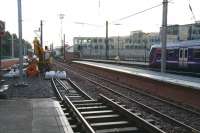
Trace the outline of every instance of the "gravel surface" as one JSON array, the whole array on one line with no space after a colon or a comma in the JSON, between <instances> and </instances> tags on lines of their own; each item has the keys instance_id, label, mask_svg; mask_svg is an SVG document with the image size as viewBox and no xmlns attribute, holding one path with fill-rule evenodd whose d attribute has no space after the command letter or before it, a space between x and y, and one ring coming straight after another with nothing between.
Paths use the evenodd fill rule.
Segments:
<instances>
[{"instance_id":1,"label":"gravel surface","mask_svg":"<svg viewBox=\"0 0 200 133\"><path fill-rule=\"evenodd\" d=\"M133 110L137 110L137 112L140 112L144 118L148 118L152 119L156 121L156 125L159 125L162 129L168 133L188 133L188 131L174 123L171 123L171 122L167 120L167 121L152 114L145 111L136 105L132 103L120 98L121 97L116 97L112 94L110 92L106 91L100 87L93 84L81 78L80 76L76 75L76 76L70 72L69 73L70 77L87 93L93 97L93 98L97 98L99 93L102 93L107 96L111 98L112 97L115 99L124 103L127 103L124 105L129 105L126 107L133 109ZM143 97L139 96L133 96L131 95L133 94L128 91L123 89L123 91L119 91L119 88L121 88L117 86L113 87L113 85L109 85L105 85L117 89L118 87L118 91L122 93L122 94L125 93L129 92L129 96L130 95L133 97L137 97L135 98L142 99L143 101ZM81 73L83 72L81 72L75 68L72 68ZM148 99L149 101L153 102L152 99ZM98 83L102 83L102 81L97 81ZM94 77L91 79L96 80L96 78ZM87 75L88 78L91 76ZM164 111L166 109L165 107ZM169 109L166 110L169 111ZM156 104L158 104L157 102ZM162 104L161 106L163 106Z\"/></svg>"},{"instance_id":2,"label":"gravel surface","mask_svg":"<svg viewBox=\"0 0 200 133\"><path fill-rule=\"evenodd\" d=\"M7 84L9 85L9 89L6 91L7 97L8 98L48 98L53 97L55 96L53 90L51 86L50 80L46 80L41 77L34 77L32 78L28 78L24 80L24 84L25 83L29 86L19 86L19 83L22 83L19 78L15 78L5 79L5 82L2 84Z\"/></svg>"}]
</instances>

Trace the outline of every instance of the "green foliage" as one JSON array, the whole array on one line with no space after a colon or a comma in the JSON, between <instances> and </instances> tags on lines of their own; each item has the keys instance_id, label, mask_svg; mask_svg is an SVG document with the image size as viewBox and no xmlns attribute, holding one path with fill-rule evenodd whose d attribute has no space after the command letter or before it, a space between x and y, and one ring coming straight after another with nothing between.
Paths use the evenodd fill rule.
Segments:
<instances>
[{"instance_id":1,"label":"green foliage","mask_svg":"<svg viewBox=\"0 0 200 133\"><path fill-rule=\"evenodd\" d=\"M20 49L19 43L19 39L16 34L10 34L10 32L6 31L3 37L2 38L2 42L1 46L2 56L11 56L12 54L12 35L13 35L14 51L14 57L19 57L19 47ZM25 48L27 50L31 48L32 48L31 44L27 41L23 39L22 42L23 48Z\"/></svg>"}]
</instances>

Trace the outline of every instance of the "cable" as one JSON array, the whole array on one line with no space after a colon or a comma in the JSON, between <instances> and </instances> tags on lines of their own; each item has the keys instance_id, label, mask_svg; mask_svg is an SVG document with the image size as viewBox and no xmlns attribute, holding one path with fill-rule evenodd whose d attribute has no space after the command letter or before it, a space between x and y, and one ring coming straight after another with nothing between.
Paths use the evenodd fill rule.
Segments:
<instances>
[{"instance_id":1,"label":"cable","mask_svg":"<svg viewBox=\"0 0 200 133\"><path fill-rule=\"evenodd\" d=\"M196 23L196 18L191 6L190 1L191 0L188 0L189 8L192 14L193 18L195 21Z\"/></svg>"},{"instance_id":2,"label":"cable","mask_svg":"<svg viewBox=\"0 0 200 133\"><path fill-rule=\"evenodd\" d=\"M76 24L86 25L96 27L103 27L103 25L92 24L84 22L73 22Z\"/></svg>"},{"instance_id":3,"label":"cable","mask_svg":"<svg viewBox=\"0 0 200 133\"><path fill-rule=\"evenodd\" d=\"M159 4L154 6L143 10L132 14L121 18L114 21L112 22L121 21L127 19L134 16L145 12L158 7L162 5L162 3ZM173 0L169 1L168 2L168 3L172 1Z\"/></svg>"}]
</instances>

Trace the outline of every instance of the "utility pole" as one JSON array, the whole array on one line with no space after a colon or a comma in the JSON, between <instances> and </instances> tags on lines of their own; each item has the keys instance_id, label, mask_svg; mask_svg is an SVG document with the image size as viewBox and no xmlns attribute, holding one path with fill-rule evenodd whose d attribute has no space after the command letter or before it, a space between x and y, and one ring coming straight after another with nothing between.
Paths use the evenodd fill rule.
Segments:
<instances>
[{"instance_id":1,"label":"utility pole","mask_svg":"<svg viewBox=\"0 0 200 133\"><path fill-rule=\"evenodd\" d=\"M52 44L49 46L51 46L51 50L54 57L53 45L53 41Z\"/></svg>"},{"instance_id":2,"label":"utility pole","mask_svg":"<svg viewBox=\"0 0 200 133\"><path fill-rule=\"evenodd\" d=\"M0 34L0 69L1 69L2 66L2 63L1 63L2 61L1 61L2 60L2 41L1 40L2 40L2 38ZM0 70L0 79L1 79L1 76L3 76L1 75L1 70ZM1 34L1 33L0 33Z\"/></svg>"},{"instance_id":3,"label":"utility pole","mask_svg":"<svg viewBox=\"0 0 200 133\"><path fill-rule=\"evenodd\" d=\"M109 52L108 39L108 21L106 21L106 39L105 40L106 50L105 55L106 53L106 58L108 61L109 57Z\"/></svg>"},{"instance_id":4,"label":"utility pole","mask_svg":"<svg viewBox=\"0 0 200 133\"><path fill-rule=\"evenodd\" d=\"M11 37L11 41L12 47L11 56L14 57L14 37L12 33Z\"/></svg>"},{"instance_id":5,"label":"utility pole","mask_svg":"<svg viewBox=\"0 0 200 133\"><path fill-rule=\"evenodd\" d=\"M161 57L161 72L164 73L166 72L166 50L167 34L167 12L168 4L168 0L163 0L163 13L162 22L161 37L162 44Z\"/></svg>"},{"instance_id":6,"label":"utility pole","mask_svg":"<svg viewBox=\"0 0 200 133\"><path fill-rule=\"evenodd\" d=\"M117 45L117 55L119 58L119 40L120 42L119 33L119 29L118 27L118 32ZM113 25L119 26L123 24L118 23L116 24Z\"/></svg>"},{"instance_id":7,"label":"utility pole","mask_svg":"<svg viewBox=\"0 0 200 133\"><path fill-rule=\"evenodd\" d=\"M63 40L63 50L64 62L66 58L65 51L65 35L64 33Z\"/></svg>"},{"instance_id":8,"label":"utility pole","mask_svg":"<svg viewBox=\"0 0 200 133\"><path fill-rule=\"evenodd\" d=\"M118 32L118 37L117 50L117 55L119 58L119 34Z\"/></svg>"},{"instance_id":9,"label":"utility pole","mask_svg":"<svg viewBox=\"0 0 200 133\"><path fill-rule=\"evenodd\" d=\"M40 35L41 47L43 47L43 21L41 19L40 24L40 32L41 34Z\"/></svg>"},{"instance_id":10,"label":"utility pole","mask_svg":"<svg viewBox=\"0 0 200 133\"><path fill-rule=\"evenodd\" d=\"M19 62L20 63L19 70L20 74L19 72L20 76L20 81L23 82L23 56L22 51L23 53L22 40L22 19L21 4L21 0L18 0L18 25L19 39L19 46L20 44L19 53L20 57Z\"/></svg>"},{"instance_id":11,"label":"utility pole","mask_svg":"<svg viewBox=\"0 0 200 133\"><path fill-rule=\"evenodd\" d=\"M61 40L61 48L63 44L63 37L62 39L63 35L63 20L65 15L61 13L60 15L59 13L59 18L61 22L61 29L60 30L61 34L60 32ZM64 54L63 55L64 57Z\"/></svg>"}]
</instances>

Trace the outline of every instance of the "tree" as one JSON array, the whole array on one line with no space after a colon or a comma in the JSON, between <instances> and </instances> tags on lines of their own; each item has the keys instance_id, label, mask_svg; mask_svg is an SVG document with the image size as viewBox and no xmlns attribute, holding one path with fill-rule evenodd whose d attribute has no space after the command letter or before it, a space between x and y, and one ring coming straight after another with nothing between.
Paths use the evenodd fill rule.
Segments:
<instances>
[{"instance_id":1,"label":"tree","mask_svg":"<svg viewBox=\"0 0 200 133\"><path fill-rule=\"evenodd\" d=\"M11 54L12 46L12 35L13 35L14 49L14 55L15 57L19 57L19 39L16 34L13 34L11 35L9 31L6 31L3 37L2 38L2 49L1 47L2 51L2 56L11 56L12 52ZM32 48L31 44L27 41L23 39L22 42L23 47L27 48L25 49L27 50L31 48Z\"/></svg>"}]
</instances>

